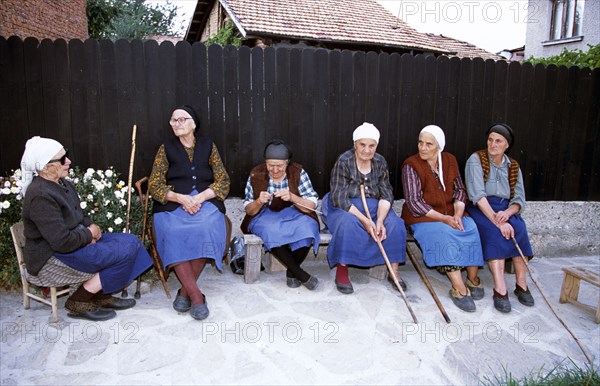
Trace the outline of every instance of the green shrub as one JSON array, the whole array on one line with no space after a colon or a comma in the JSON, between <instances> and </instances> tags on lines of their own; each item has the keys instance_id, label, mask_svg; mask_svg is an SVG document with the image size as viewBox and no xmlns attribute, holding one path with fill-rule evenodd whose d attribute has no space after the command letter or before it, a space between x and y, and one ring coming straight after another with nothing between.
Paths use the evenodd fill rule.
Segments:
<instances>
[{"instance_id":1,"label":"green shrub","mask_svg":"<svg viewBox=\"0 0 600 386\"><path fill-rule=\"evenodd\" d=\"M125 182L119 179L119 174L111 167L106 170L100 170L88 169L84 172L77 167L70 170L67 178L74 183L81 199L81 206L85 214L91 218L105 232L125 232L128 194L128 188ZM12 239L9 228L15 223L21 220L22 197L21 192L21 170L17 170L7 177L0 177L0 286L7 288L18 286L21 282ZM132 194L130 216L130 233L140 236L142 228L143 208L132 186Z\"/></svg>"},{"instance_id":2,"label":"green shrub","mask_svg":"<svg viewBox=\"0 0 600 386\"><path fill-rule=\"evenodd\" d=\"M559 55L552 56L544 58L538 58L532 57L523 61L531 63L534 65L540 63L547 65L553 64L557 66L563 66L572 67L570 66L587 67L592 69L596 68L600 68L600 44L594 45L588 44L588 52L577 49L570 51L565 48L563 50Z\"/></svg>"}]
</instances>

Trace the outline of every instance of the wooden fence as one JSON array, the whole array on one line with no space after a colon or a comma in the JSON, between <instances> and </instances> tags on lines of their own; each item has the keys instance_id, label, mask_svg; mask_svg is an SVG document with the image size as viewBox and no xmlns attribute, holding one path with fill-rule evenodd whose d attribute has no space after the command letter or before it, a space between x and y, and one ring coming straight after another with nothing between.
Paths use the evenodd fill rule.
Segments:
<instances>
[{"instance_id":1,"label":"wooden fence","mask_svg":"<svg viewBox=\"0 0 600 386\"><path fill-rule=\"evenodd\" d=\"M485 129L495 122L506 122L514 128L517 140L511 154L522 165L528 200L600 200L600 70L572 68L452 58L306 49L240 48L164 42L160 46L154 41L78 41L21 39L14 37L0 39L0 171L7 172L17 167L27 139L34 135L53 137L70 149L75 166L101 168L112 165L126 176L129 162L132 126L138 126L135 179L149 173L156 150L163 139L172 135L168 121L175 106L191 103L200 115L200 132L215 140L232 181L231 196L241 196L250 168L261 161L265 143L274 138L282 138L292 146L295 160L303 164L321 196L329 190L329 173L338 155L352 146L352 130L365 120L376 125L382 133L378 150L388 161L396 197L402 198L400 167L405 158L416 152L418 131L427 124L438 124L447 135L446 150L455 154L462 166L472 152L485 146Z\"/></svg>"}]
</instances>

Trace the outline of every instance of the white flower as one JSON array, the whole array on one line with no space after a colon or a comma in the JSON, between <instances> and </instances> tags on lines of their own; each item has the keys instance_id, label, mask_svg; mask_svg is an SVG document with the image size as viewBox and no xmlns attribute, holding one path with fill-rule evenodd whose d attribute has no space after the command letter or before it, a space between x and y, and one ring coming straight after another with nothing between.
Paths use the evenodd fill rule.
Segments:
<instances>
[{"instance_id":1,"label":"white flower","mask_svg":"<svg viewBox=\"0 0 600 386\"><path fill-rule=\"evenodd\" d=\"M120 217L117 217L114 221L114 222L116 225L120 225L123 221Z\"/></svg>"},{"instance_id":2,"label":"white flower","mask_svg":"<svg viewBox=\"0 0 600 386\"><path fill-rule=\"evenodd\" d=\"M111 169L109 169L105 171L106 178L107 176L108 178L112 177L114 173L113 172Z\"/></svg>"},{"instance_id":3,"label":"white flower","mask_svg":"<svg viewBox=\"0 0 600 386\"><path fill-rule=\"evenodd\" d=\"M6 201L2 202L2 208L4 209L8 209L10 207L10 203L9 201Z\"/></svg>"},{"instance_id":4,"label":"white flower","mask_svg":"<svg viewBox=\"0 0 600 386\"><path fill-rule=\"evenodd\" d=\"M127 203L128 202L123 199L122 199L119 201L122 206L126 206Z\"/></svg>"},{"instance_id":5,"label":"white flower","mask_svg":"<svg viewBox=\"0 0 600 386\"><path fill-rule=\"evenodd\" d=\"M125 184L126 183L122 180L121 179L118 183L118 185L124 186Z\"/></svg>"},{"instance_id":6,"label":"white flower","mask_svg":"<svg viewBox=\"0 0 600 386\"><path fill-rule=\"evenodd\" d=\"M123 192L119 191L115 191L114 194L117 199L123 199L124 197L124 196Z\"/></svg>"},{"instance_id":7,"label":"white flower","mask_svg":"<svg viewBox=\"0 0 600 386\"><path fill-rule=\"evenodd\" d=\"M16 197L16 200L21 200L22 198L22 194L19 193Z\"/></svg>"},{"instance_id":8,"label":"white flower","mask_svg":"<svg viewBox=\"0 0 600 386\"><path fill-rule=\"evenodd\" d=\"M86 196L87 201L88 200L89 201L93 201L93 195L89 194Z\"/></svg>"},{"instance_id":9,"label":"white flower","mask_svg":"<svg viewBox=\"0 0 600 386\"><path fill-rule=\"evenodd\" d=\"M20 179L18 181L17 179L15 183L17 187L21 188L22 186L22 182Z\"/></svg>"},{"instance_id":10,"label":"white flower","mask_svg":"<svg viewBox=\"0 0 600 386\"><path fill-rule=\"evenodd\" d=\"M107 228L108 232L113 232L113 228L111 227L109 227Z\"/></svg>"},{"instance_id":11,"label":"white flower","mask_svg":"<svg viewBox=\"0 0 600 386\"><path fill-rule=\"evenodd\" d=\"M21 171L22 170L19 169L15 170L13 177L16 179L20 179L21 177Z\"/></svg>"},{"instance_id":12,"label":"white flower","mask_svg":"<svg viewBox=\"0 0 600 386\"><path fill-rule=\"evenodd\" d=\"M101 170L99 170L96 172L98 176L103 177L104 177L104 172Z\"/></svg>"},{"instance_id":13,"label":"white flower","mask_svg":"<svg viewBox=\"0 0 600 386\"><path fill-rule=\"evenodd\" d=\"M6 181L4 184L4 187L9 188L11 185L10 181Z\"/></svg>"},{"instance_id":14,"label":"white flower","mask_svg":"<svg viewBox=\"0 0 600 386\"><path fill-rule=\"evenodd\" d=\"M123 193L127 193L129 189L128 188L127 186L123 186L125 187L121 188L121 190Z\"/></svg>"},{"instance_id":15,"label":"white flower","mask_svg":"<svg viewBox=\"0 0 600 386\"><path fill-rule=\"evenodd\" d=\"M108 212L106 215L107 220L108 219L111 219L113 216L112 212Z\"/></svg>"},{"instance_id":16,"label":"white flower","mask_svg":"<svg viewBox=\"0 0 600 386\"><path fill-rule=\"evenodd\" d=\"M87 169L85 174L87 175L91 175L90 176L94 174L95 170L93 168L89 168Z\"/></svg>"},{"instance_id":17,"label":"white flower","mask_svg":"<svg viewBox=\"0 0 600 386\"><path fill-rule=\"evenodd\" d=\"M83 201L79 203L81 204L80 205L81 209L86 209L87 205L87 202Z\"/></svg>"},{"instance_id":18,"label":"white flower","mask_svg":"<svg viewBox=\"0 0 600 386\"><path fill-rule=\"evenodd\" d=\"M108 199L104 201L104 206L108 206L110 203L110 199L109 201Z\"/></svg>"},{"instance_id":19,"label":"white flower","mask_svg":"<svg viewBox=\"0 0 600 386\"><path fill-rule=\"evenodd\" d=\"M0 189L0 193L7 195L11 193L11 189L7 187Z\"/></svg>"},{"instance_id":20,"label":"white flower","mask_svg":"<svg viewBox=\"0 0 600 386\"><path fill-rule=\"evenodd\" d=\"M107 181L106 180L105 185L107 188L111 188L112 187L112 183L109 181Z\"/></svg>"},{"instance_id":21,"label":"white flower","mask_svg":"<svg viewBox=\"0 0 600 386\"><path fill-rule=\"evenodd\" d=\"M18 194L20 191L20 189L16 187L12 186L10 190L11 190L11 193L16 194Z\"/></svg>"},{"instance_id":22,"label":"white flower","mask_svg":"<svg viewBox=\"0 0 600 386\"><path fill-rule=\"evenodd\" d=\"M79 181L79 178L76 178L72 181L76 186Z\"/></svg>"}]
</instances>

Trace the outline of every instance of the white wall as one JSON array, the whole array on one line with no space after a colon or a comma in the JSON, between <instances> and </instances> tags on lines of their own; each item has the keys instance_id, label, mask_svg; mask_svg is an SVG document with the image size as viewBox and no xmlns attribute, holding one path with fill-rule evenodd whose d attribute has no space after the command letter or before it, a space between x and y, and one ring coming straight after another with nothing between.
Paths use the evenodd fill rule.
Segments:
<instances>
[{"instance_id":1,"label":"white wall","mask_svg":"<svg viewBox=\"0 0 600 386\"><path fill-rule=\"evenodd\" d=\"M595 45L600 43L600 0L586 0L584 6L583 17L582 40L571 42L564 42L557 44L552 44L549 40L550 22L552 6L551 0L529 0L529 9L527 29L525 57L530 58L531 56L540 57L546 57L560 54L564 47L569 50L578 49L587 51L588 44Z\"/></svg>"}]
</instances>

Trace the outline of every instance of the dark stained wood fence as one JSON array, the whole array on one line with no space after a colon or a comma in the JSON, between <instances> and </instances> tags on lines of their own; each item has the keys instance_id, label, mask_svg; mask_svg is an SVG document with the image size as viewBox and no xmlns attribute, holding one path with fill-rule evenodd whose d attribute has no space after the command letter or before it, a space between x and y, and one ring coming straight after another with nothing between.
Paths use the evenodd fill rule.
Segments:
<instances>
[{"instance_id":1,"label":"dark stained wood fence","mask_svg":"<svg viewBox=\"0 0 600 386\"><path fill-rule=\"evenodd\" d=\"M101 168L112 165L126 176L129 162L132 126L138 126L135 179L149 174L157 146L172 133L168 121L175 106L191 103L200 114L200 132L216 142L232 181L231 196L242 196L249 169L262 160L263 145L273 138L282 138L292 146L295 160L303 164L320 196L329 190L329 173L338 155L352 146L352 130L365 120L378 126L382 135L378 150L388 161L396 197L402 198L400 167L406 157L416 152L417 134L426 124L438 124L447 135L446 150L455 154L462 166L472 152L485 146L485 129L495 122L506 122L514 128L517 140L511 154L522 164L528 200L600 200L600 69L595 70L465 59L344 51L241 48L165 42L159 46L155 41L78 41L21 39L0 37L0 171L5 173L17 167L27 139L34 135L53 137L70 149L75 166Z\"/></svg>"}]
</instances>

